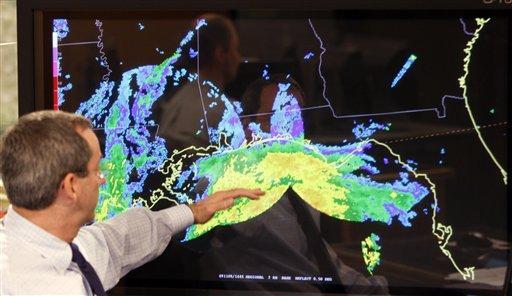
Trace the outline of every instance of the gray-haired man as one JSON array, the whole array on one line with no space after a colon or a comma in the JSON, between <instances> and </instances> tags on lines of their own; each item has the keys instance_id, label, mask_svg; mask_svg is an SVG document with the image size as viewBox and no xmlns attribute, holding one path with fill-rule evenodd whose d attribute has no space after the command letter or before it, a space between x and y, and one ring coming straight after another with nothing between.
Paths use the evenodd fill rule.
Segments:
<instances>
[{"instance_id":1,"label":"gray-haired man","mask_svg":"<svg viewBox=\"0 0 512 296\"><path fill-rule=\"evenodd\" d=\"M178 206L156 212L152 212L144 208L131 209L106 222L83 227L81 226L94 219L94 211L98 201L99 188L105 181L99 167L101 155L98 139L92 131L90 121L80 116L64 112L40 111L21 117L18 123L7 130L0 141L0 171L11 206L0 224L0 275L2 279L0 289L1 295L22 294L89 294L102 295L116 284L120 278L133 269L151 260L161 254L169 242L172 235L195 223L203 223L210 219L215 212L230 207L234 199L240 196L256 199L264 193L259 190L236 189L216 193L195 204Z\"/></svg>"}]
</instances>

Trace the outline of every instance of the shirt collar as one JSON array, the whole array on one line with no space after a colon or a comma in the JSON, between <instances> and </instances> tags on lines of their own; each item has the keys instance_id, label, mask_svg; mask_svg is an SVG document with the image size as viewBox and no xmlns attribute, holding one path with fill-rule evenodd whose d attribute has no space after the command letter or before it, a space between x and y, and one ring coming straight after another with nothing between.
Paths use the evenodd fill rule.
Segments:
<instances>
[{"instance_id":1,"label":"shirt collar","mask_svg":"<svg viewBox=\"0 0 512 296\"><path fill-rule=\"evenodd\" d=\"M27 243L30 247L38 252L52 264L60 273L64 273L71 263L72 255L71 249L68 243L62 240L41 228L20 215L11 207L10 205L4 218L4 224L6 235L15 237Z\"/></svg>"}]
</instances>

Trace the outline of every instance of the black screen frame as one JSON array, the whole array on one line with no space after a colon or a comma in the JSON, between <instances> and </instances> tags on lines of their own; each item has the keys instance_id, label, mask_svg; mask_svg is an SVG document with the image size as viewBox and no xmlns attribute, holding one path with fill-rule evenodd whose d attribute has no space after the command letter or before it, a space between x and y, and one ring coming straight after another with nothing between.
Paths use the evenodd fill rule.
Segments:
<instances>
[{"instance_id":1,"label":"black screen frame","mask_svg":"<svg viewBox=\"0 0 512 296\"><path fill-rule=\"evenodd\" d=\"M49 20L57 16L97 14L107 14L111 17L139 11L150 13L168 10L200 11L209 10L213 11L240 10L263 10L275 9L311 12L326 10L345 10L347 15L360 15L378 17L424 17L457 15L476 16L483 11L487 14L508 17L509 27L512 27L512 19L510 15L512 5L503 0L450 0L394 0L390 1L368 0L318 0L314 1L266 0L254 1L232 0L209 1L201 0L175 1L157 0L90 0L86 1L80 0L71 1L61 0L17 0L18 52L18 109L19 116L38 110L53 108L51 72L51 40L45 37L47 33L43 30L49 27ZM216 289L223 290L223 284L218 282L178 281L173 282L154 280L132 281L123 289L114 290L114 294L121 291L137 293L168 294L167 288L172 288L175 292L192 290L200 293L206 289ZM445 295L464 295L468 293L482 295L500 295L484 290L457 290L442 288L410 287L390 287L391 294ZM510 293L510 284L512 273L512 257L509 250L508 257L509 261L503 295ZM510 241L512 225L511 216L508 214L508 241ZM273 291L281 290L280 285L272 283L268 288ZM336 293L336 286L324 290L328 293ZM509 32L508 41L512 40L512 28ZM512 42L509 42L508 51L512 53ZM512 98L510 86L508 97ZM507 73L512 73L510 64ZM240 284L240 290L245 289ZM510 127L507 123L508 132Z\"/></svg>"}]
</instances>

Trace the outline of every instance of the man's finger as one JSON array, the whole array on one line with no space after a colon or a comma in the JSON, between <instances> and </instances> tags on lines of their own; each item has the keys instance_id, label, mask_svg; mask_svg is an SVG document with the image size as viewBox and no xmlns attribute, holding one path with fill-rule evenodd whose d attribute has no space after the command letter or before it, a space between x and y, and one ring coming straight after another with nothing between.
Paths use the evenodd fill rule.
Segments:
<instances>
[{"instance_id":1,"label":"man's finger","mask_svg":"<svg viewBox=\"0 0 512 296\"><path fill-rule=\"evenodd\" d=\"M260 196L265 194L264 193L261 189L247 189L237 188L239 189L234 189L227 192L226 193L225 198L229 199L233 199L239 197L247 197L251 199L259 199Z\"/></svg>"}]
</instances>

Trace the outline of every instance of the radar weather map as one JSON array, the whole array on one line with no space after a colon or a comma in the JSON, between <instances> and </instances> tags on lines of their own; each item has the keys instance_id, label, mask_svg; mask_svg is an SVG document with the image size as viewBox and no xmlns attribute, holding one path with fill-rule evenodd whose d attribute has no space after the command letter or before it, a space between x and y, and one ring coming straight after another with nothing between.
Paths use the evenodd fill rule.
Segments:
<instances>
[{"instance_id":1,"label":"radar weather map","mask_svg":"<svg viewBox=\"0 0 512 296\"><path fill-rule=\"evenodd\" d=\"M393 132L394 124L389 117L423 113L441 121L449 113L447 105L463 104L468 118L488 161L494 165L502 185L506 186L507 172L480 131L487 126L479 125L471 107L471 89L467 86L473 52L491 18L455 20L467 42L452 50L463 53L460 60L453 63L453 67L459 67L461 75L457 80L459 93L438 98L440 105L435 107L368 113L344 114L335 109L333 102L338 99L329 95L327 83L329 76L324 74L326 47L327 42L316 29L314 19L303 20L304 27L317 44L303 55L303 63L315 63L311 74L321 85L320 105L305 108L290 90L291 83L279 82L270 117L270 131L264 131L256 121L249 124L249 137L243 123L243 105L226 94L211 81L201 79L201 73L187 71L179 62L184 58L198 59L202 56L197 44L191 44L194 35L209 24L199 19L196 27L186 32L176 48L171 51L164 46L153 49L153 54L162 62L141 64L122 71L123 61L108 56L114 43L108 33L107 20L81 20L97 37L87 42L67 41L75 32L75 20L55 19L53 25L53 44L54 78L58 83L55 93L55 108L73 111L88 118L104 136L104 155L102 167L108 181L101 189L96 215L98 222L110 218L132 207L154 207L164 201L173 204L187 204L198 201L215 192L235 188L260 188L266 193L260 200L253 200L243 197L236 200L233 207L216 213L208 223L192 225L186 231L183 242L200 239L214 228L246 222L269 210L290 188L313 209L338 220L361 223L375 222L384 225L399 225L405 228L414 228L418 216L428 214L431 220L431 235L437 242L439 250L464 280L474 280L474 266L459 264L450 251L450 239L454 231L447 221L440 221L438 214L441 210L436 186L427 173L417 169L422 165L394 150L392 141L379 140L377 136ZM212 125L205 118L196 118L201 127L195 134L207 134L211 144L207 147L190 146L184 149L167 149L165 140L158 133L159 124L153 116L153 107L166 91L178 88L186 84L197 84L205 115L211 108L222 108L222 116L218 124ZM68 73L67 66L74 58L64 51L65 46L90 46L96 53L95 58L87 63L95 64L100 74L77 104L68 102L74 89L83 82ZM304 114L322 108L335 120L344 120L352 125L350 137L333 144L323 143L307 137ZM361 242L362 254L368 273L373 274L386 256L386 241L376 233L369 233ZM406 78L422 61L422 54L408 53L395 73L386 83L396 90L407 83ZM137 21L132 25L142 34L152 26L147 22ZM147 182L151 176L158 176L164 182L150 188ZM382 173L383 167L395 177L384 180L375 177ZM266 64L262 69L264 79L274 69ZM201 192L194 190L200 182L207 184ZM381 115L387 116L385 122L379 119ZM441 156L447 152L442 147Z\"/></svg>"}]
</instances>

